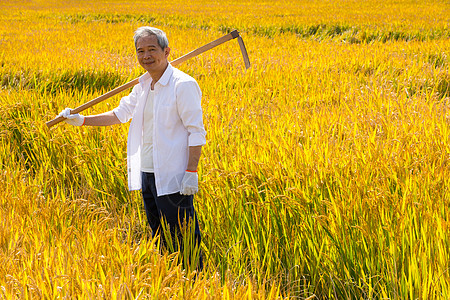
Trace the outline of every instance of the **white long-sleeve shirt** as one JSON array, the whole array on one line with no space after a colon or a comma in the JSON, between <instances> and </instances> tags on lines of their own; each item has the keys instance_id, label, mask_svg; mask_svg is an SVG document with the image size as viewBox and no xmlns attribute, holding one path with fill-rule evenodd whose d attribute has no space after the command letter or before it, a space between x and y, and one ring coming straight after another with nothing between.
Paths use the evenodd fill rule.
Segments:
<instances>
[{"instance_id":1,"label":"white long-sleeve shirt","mask_svg":"<svg viewBox=\"0 0 450 300\"><path fill-rule=\"evenodd\" d=\"M153 156L155 180L158 196L179 192L181 188L181 183L187 167L189 152L189 146L202 146L206 144L206 132L203 125L201 102L201 91L196 81L192 77L173 67L169 64L163 75L154 86L154 97ZM139 82L128 96L122 98L119 105L113 111L119 120L123 123L127 122L132 118L129 129L127 148L128 182L129 190L135 190L141 189L140 161L141 157L143 125L143 115L145 104L152 80L148 72L139 78Z\"/></svg>"}]
</instances>

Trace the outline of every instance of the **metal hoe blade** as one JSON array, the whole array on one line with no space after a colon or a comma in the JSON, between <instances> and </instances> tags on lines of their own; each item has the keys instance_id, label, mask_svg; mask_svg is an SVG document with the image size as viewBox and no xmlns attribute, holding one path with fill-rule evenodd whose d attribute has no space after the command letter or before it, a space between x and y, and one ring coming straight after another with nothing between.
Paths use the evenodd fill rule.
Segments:
<instances>
[{"instance_id":1,"label":"metal hoe blade","mask_svg":"<svg viewBox=\"0 0 450 300\"><path fill-rule=\"evenodd\" d=\"M242 52L245 65L246 69L250 68L250 63L247 51L244 44L243 40L241 36L238 36L238 41L241 51Z\"/></svg>"}]
</instances>

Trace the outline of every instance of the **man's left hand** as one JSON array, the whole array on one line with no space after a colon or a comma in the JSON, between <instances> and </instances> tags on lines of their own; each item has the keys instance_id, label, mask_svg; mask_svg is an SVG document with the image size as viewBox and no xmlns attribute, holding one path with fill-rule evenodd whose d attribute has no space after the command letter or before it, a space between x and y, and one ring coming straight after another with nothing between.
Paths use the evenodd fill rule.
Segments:
<instances>
[{"instance_id":1,"label":"man's left hand","mask_svg":"<svg viewBox=\"0 0 450 300\"><path fill-rule=\"evenodd\" d=\"M194 172L186 171L181 184L181 189L180 193L183 195L192 195L198 192L198 176L197 172Z\"/></svg>"}]
</instances>

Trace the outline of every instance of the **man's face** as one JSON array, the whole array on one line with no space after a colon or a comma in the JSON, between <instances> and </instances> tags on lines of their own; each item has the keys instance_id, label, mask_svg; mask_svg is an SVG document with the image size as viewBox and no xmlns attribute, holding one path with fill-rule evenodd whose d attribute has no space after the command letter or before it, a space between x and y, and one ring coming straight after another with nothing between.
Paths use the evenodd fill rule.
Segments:
<instances>
[{"instance_id":1,"label":"man's face","mask_svg":"<svg viewBox=\"0 0 450 300\"><path fill-rule=\"evenodd\" d=\"M167 59L171 48L167 47L163 50L159 45L157 41L157 37L154 35L140 37L137 42L136 47L137 57L140 64L145 70L149 72L152 77L160 77L164 72L166 68L168 63Z\"/></svg>"}]
</instances>

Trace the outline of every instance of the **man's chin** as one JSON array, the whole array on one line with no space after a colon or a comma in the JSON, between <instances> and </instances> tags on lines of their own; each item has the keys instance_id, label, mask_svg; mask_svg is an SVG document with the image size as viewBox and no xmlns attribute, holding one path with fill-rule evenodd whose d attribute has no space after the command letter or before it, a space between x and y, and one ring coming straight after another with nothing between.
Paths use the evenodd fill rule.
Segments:
<instances>
[{"instance_id":1,"label":"man's chin","mask_svg":"<svg viewBox=\"0 0 450 300\"><path fill-rule=\"evenodd\" d=\"M154 68L147 66L144 67L144 68L147 72L152 73L150 72L154 71Z\"/></svg>"}]
</instances>

